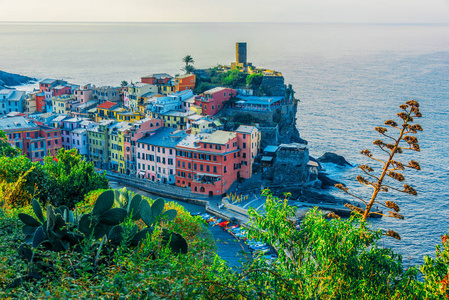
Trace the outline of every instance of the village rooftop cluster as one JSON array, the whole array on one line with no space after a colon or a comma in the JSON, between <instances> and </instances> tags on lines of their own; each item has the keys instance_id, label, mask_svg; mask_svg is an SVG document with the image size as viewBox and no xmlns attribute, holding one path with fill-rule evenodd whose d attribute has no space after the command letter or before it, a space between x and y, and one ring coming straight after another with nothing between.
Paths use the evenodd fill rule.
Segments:
<instances>
[{"instance_id":1,"label":"village rooftop cluster","mask_svg":"<svg viewBox=\"0 0 449 300\"><path fill-rule=\"evenodd\" d=\"M215 116L225 108L250 112L269 112L293 101L281 96L253 96L246 91L225 87L215 87L195 96L193 92L197 78L195 74L178 75L174 77L165 73L144 76L139 83L123 84L119 87L103 86L99 87L89 84L83 86L71 84L64 80L46 79L39 82L39 90L30 93L9 89L0 90L0 129L6 132L10 144L21 149L23 154L33 161L42 161L46 155L55 156L58 149L63 148L67 150L76 148L85 160L92 162L97 168L152 181L188 188L191 192L209 196L222 195L240 178L251 178L255 159L259 153L261 136L258 124L243 124L231 131L224 131L224 124ZM241 60L241 50L237 49L237 61ZM244 68L248 65L240 63Z\"/></svg>"}]
</instances>

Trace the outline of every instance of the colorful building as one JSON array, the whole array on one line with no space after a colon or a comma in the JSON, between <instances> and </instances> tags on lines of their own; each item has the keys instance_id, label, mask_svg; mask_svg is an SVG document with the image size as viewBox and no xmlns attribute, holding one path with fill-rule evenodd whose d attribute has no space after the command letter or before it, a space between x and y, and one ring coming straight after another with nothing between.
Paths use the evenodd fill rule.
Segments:
<instances>
[{"instance_id":1,"label":"colorful building","mask_svg":"<svg viewBox=\"0 0 449 300\"><path fill-rule=\"evenodd\" d=\"M221 195L225 193L237 179L239 175L240 165L240 150L238 146L237 134L233 132L221 131L216 131L211 134L205 134L189 135L176 145L177 152L176 157L176 185L190 188L192 192L210 196Z\"/></svg>"},{"instance_id":2,"label":"colorful building","mask_svg":"<svg viewBox=\"0 0 449 300\"><path fill-rule=\"evenodd\" d=\"M175 146L188 135L183 131L176 130L172 128L163 127L156 131L153 135L139 139L136 144L137 160L137 174L139 178L147 178L150 180L164 183L175 184L176 162L176 151Z\"/></svg>"},{"instance_id":3,"label":"colorful building","mask_svg":"<svg viewBox=\"0 0 449 300\"><path fill-rule=\"evenodd\" d=\"M72 107L76 104L77 104L77 101L74 95L70 94L65 94L60 96L56 96L52 98L51 103L52 111L57 114L63 114L67 115L71 114Z\"/></svg>"},{"instance_id":4,"label":"colorful building","mask_svg":"<svg viewBox=\"0 0 449 300\"><path fill-rule=\"evenodd\" d=\"M147 76L141 78L141 82L144 83L148 84L157 85L158 91L158 93L166 95L170 94L174 92L174 81L172 76L168 74L164 73L160 73L158 74L154 74Z\"/></svg>"},{"instance_id":5,"label":"colorful building","mask_svg":"<svg viewBox=\"0 0 449 300\"><path fill-rule=\"evenodd\" d=\"M153 117L163 119L164 123L164 126L169 127L176 129L184 130L187 129L188 120L186 119L191 115L195 113L193 112L186 112L174 111L170 111L163 114L160 114L156 113L152 114Z\"/></svg>"},{"instance_id":6,"label":"colorful building","mask_svg":"<svg viewBox=\"0 0 449 300\"><path fill-rule=\"evenodd\" d=\"M260 140L260 133L257 127L253 126L240 125L236 131L235 131L237 135L239 148L240 148L241 160L241 167L239 172L239 176L243 178L251 178L253 173L252 171L254 162L259 152Z\"/></svg>"},{"instance_id":7,"label":"colorful building","mask_svg":"<svg viewBox=\"0 0 449 300\"><path fill-rule=\"evenodd\" d=\"M144 119L133 123L131 128L124 132L124 146L125 168L125 174L127 175L136 176L137 168L136 145L136 141L141 138L145 136L149 136L153 134L157 130L163 126L163 119L152 119L146 118Z\"/></svg>"},{"instance_id":8,"label":"colorful building","mask_svg":"<svg viewBox=\"0 0 449 300\"><path fill-rule=\"evenodd\" d=\"M192 90L195 88L196 76L193 74L188 74L184 75L176 76L174 80L175 81L174 90L176 92L188 90Z\"/></svg>"},{"instance_id":9,"label":"colorful building","mask_svg":"<svg viewBox=\"0 0 449 300\"><path fill-rule=\"evenodd\" d=\"M22 113L24 110L24 104L26 93L23 91L19 91L12 89L1 89L0 92L0 115L5 115L11 112L18 112Z\"/></svg>"},{"instance_id":10,"label":"colorful building","mask_svg":"<svg viewBox=\"0 0 449 300\"><path fill-rule=\"evenodd\" d=\"M133 123L140 120L144 119L145 115L142 113L138 111L120 111L122 112L117 112L116 117L117 115L117 121L120 122L129 122Z\"/></svg>"},{"instance_id":11,"label":"colorful building","mask_svg":"<svg viewBox=\"0 0 449 300\"><path fill-rule=\"evenodd\" d=\"M108 137L107 135L108 143L107 141L108 147L108 163L109 161L108 169L117 172L124 171L125 167L124 154L124 138L123 131L127 130L132 127L131 123L126 122L117 123L113 124L108 127Z\"/></svg>"},{"instance_id":12,"label":"colorful building","mask_svg":"<svg viewBox=\"0 0 449 300\"><path fill-rule=\"evenodd\" d=\"M138 105L144 103L144 99L147 99L149 93L158 93L158 88L156 85L143 83L133 83L128 86L128 90L124 92L124 106L134 110L138 112Z\"/></svg>"},{"instance_id":13,"label":"colorful building","mask_svg":"<svg viewBox=\"0 0 449 300\"><path fill-rule=\"evenodd\" d=\"M89 144L89 160L94 163L95 167L103 169L107 169L109 161L108 148L108 128L117 122L114 120L102 120L98 125L87 129Z\"/></svg>"},{"instance_id":14,"label":"colorful building","mask_svg":"<svg viewBox=\"0 0 449 300\"><path fill-rule=\"evenodd\" d=\"M75 90L73 94L74 94L75 97L77 102L78 102L81 104L87 103L93 99L93 92L92 88L90 84L88 84L79 89Z\"/></svg>"},{"instance_id":15,"label":"colorful building","mask_svg":"<svg viewBox=\"0 0 449 300\"><path fill-rule=\"evenodd\" d=\"M33 161L42 161L46 155L50 155L55 156L58 149L61 148L61 144L60 129L48 126L40 122L29 119L22 116L15 117L9 117L0 119L0 130L3 130L7 134L9 144L22 150L22 154L26 156Z\"/></svg>"},{"instance_id":16,"label":"colorful building","mask_svg":"<svg viewBox=\"0 0 449 300\"><path fill-rule=\"evenodd\" d=\"M96 122L99 122L103 120L114 119L116 119L116 114L117 112L113 109L119 108L120 112L126 110L122 108L121 109L118 103L107 101L105 101L97 106L96 108L95 119Z\"/></svg>"},{"instance_id":17,"label":"colorful building","mask_svg":"<svg viewBox=\"0 0 449 300\"><path fill-rule=\"evenodd\" d=\"M104 86L100 87L93 86L92 89L92 96L94 100L98 100L99 104L107 101L110 102L119 103L120 99L120 96L121 88L119 87Z\"/></svg>"},{"instance_id":18,"label":"colorful building","mask_svg":"<svg viewBox=\"0 0 449 300\"><path fill-rule=\"evenodd\" d=\"M198 114L205 115L213 116L221 110L224 106L224 102L237 95L237 91L233 89L221 87L217 87L212 89L205 92L201 95L195 97L195 102L194 107L190 108Z\"/></svg>"}]
</instances>

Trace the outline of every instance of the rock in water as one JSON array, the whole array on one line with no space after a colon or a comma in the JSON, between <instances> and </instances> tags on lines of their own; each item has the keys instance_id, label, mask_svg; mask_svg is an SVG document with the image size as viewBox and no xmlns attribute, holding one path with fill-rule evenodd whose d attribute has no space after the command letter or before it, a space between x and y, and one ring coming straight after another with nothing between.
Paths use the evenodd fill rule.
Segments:
<instances>
[{"instance_id":1,"label":"rock in water","mask_svg":"<svg viewBox=\"0 0 449 300\"><path fill-rule=\"evenodd\" d=\"M345 158L342 156L329 152L327 152L319 158L317 160L321 163L333 163L337 165L344 166L353 166L348 162L347 162Z\"/></svg>"},{"instance_id":2,"label":"rock in water","mask_svg":"<svg viewBox=\"0 0 449 300\"><path fill-rule=\"evenodd\" d=\"M37 81L37 79L29 77L16 74L9 73L2 71L0 71L0 86L14 86L23 84L35 81Z\"/></svg>"}]
</instances>

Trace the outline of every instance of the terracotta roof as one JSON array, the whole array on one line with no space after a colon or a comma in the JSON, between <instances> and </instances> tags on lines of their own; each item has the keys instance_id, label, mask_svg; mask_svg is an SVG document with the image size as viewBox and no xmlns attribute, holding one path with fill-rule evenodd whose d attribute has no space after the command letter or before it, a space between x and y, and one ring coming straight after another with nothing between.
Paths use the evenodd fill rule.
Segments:
<instances>
[{"instance_id":1,"label":"terracotta roof","mask_svg":"<svg viewBox=\"0 0 449 300\"><path fill-rule=\"evenodd\" d=\"M105 101L105 102L97 106L97 108L104 109L109 109L114 106L116 105L116 103L108 101Z\"/></svg>"}]
</instances>

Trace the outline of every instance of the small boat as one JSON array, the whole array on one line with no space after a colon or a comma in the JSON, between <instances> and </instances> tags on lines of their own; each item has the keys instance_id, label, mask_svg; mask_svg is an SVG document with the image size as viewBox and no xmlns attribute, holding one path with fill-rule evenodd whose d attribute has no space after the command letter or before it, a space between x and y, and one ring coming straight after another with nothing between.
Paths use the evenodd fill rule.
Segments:
<instances>
[{"instance_id":1,"label":"small boat","mask_svg":"<svg viewBox=\"0 0 449 300\"><path fill-rule=\"evenodd\" d=\"M194 212L190 214L193 216L197 216L202 214L202 212Z\"/></svg>"},{"instance_id":2,"label":"small boat","mask_svg":"<svg viewBox=\"0 0 449 300\"><path fill-rule=\"evenodd\" d=\"M225 228L229 223L229 221L222 221L224 222L220 222L218 225L223 228Z\"/></svg>"}]
</instances>

